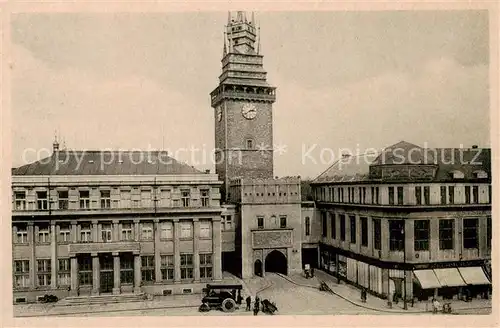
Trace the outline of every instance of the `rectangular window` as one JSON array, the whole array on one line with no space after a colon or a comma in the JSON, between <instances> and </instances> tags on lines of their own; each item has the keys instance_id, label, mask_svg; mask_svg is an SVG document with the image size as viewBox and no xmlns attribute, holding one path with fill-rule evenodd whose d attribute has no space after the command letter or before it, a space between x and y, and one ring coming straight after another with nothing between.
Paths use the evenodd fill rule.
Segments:
<instances>
[{"instance_id":1,"label":"rectangular window","mask_svg":"<svg viewBox=\"0 0 500 328\"><path fill-rule=\"evenodd\" d=\"M334 213L330 213L331 234L331 238L333 239L336 239L336 214Z\"/></svg>"},{"instance_id":2,"label":"rectangular window","mask_svg":"<svg viewBox=\"0 0 500 328\"><path fill-rule=\"evenodd\" d=\"M212 254L201 254L199 255L200 259L200 278L203 279L208 279L212 278Z\"/></svg>"},{"instance_id":3,"label":"rectangular window","mask_svg":"<svg viewBox=\"0 0 500 328\"><path fill-rule=\"evenodd\" d=\"M367 217L362 217L360 218L361 224L361 245L365 247L369 246L368 245L368 221Z\"/></svg>"},{"instance_id":4,"label":"rectangular window","mask_svg":"<svg viewBox=\"0 0 500 328\"><path fill-rule=\"evenodd\" d=\"M192 279L193 277L193 255L191 254L181 254L181 279Z\"/></svg>"},{"instance_id":5,"label":"rectangular window","mask_svg":"<svg viewBox=\"0 0 500 328\"><path fill-rule=\"evenodd\" d=\"M447 203L451 204L454 204L454 197L455 191L454 186L449 186L448 189L448 196L449 196L448 198L449 202Z\"/></svg>"},{"instance_id":6,"label":"rectangular window","mask_svg":"<svg viewBox=\"0 0 500 328\"><path fill-rule=\"evenodd\" d=\"M58 192L58 207L60 210L64 210L68 209L69 200L68 191L66 190L61 190L59 191Z\"/></svg>"},{"instance_id":7,"label":"rectangular window","mask_svg":"<svg viewBox=\"0 0 500 328\"><path fill-rule=\"evenodd\" d=\"M131 208L131 194L130 190L121 190L121 194L120 205L121 208Z\"/></svg>"},{"instance_id":8,"label":"rectangular window","mask_svg":"<svg viewBox=\"0 0 500 328\"><path fill-rule=\"evenodd\" d=\"M345 215L341 215L339 216L340 222L340 237L341 241L345 241L346 239L346 228Z\"/></svg>"},{"instance_id":9,"label":"rectangular window","mask_svg":"<svg viewBox=\"0 0 500 328\"><path fill-rule=\"evenodd\" d=\"M280 228L286 228L287 224L286 220L287 222L287 220L286 216L282 216L281 218L280 216Z\"/></svg>"},{"instance_id":10,"label":"rectangular window","mask_svg":"<svg viewBox=\"0 0 500 328\"><path fill-rule=\"evenodd\" d=\"M28 237L27 226L25 225L17 225L17 227L16 238L15 243L22 244L28 243Z\"/></svg>"},{"instance_id":11,"label":"rectangular window","mask_svg":"<svg viewBox=\"0 0 500 328\"><path fill-rule=\"evenodd\" d=\"M50 230L49 226L39 226L38 231L38 243L50 243Z\"/></svg>"},{"instance_id":12,"label":"rectangular window","mask_svg":"<svg viewBox=\"0 0 500 328\"><path fill-rule=\"evenodd\" d=\"M253 140L249 139L247 139L246 142L246 149L253 149Z\"/></svg>"},{"instance_id":13,"label":"rectangular window","mask_svg":"<svg viewBox=\"0 0 500 328\"><path fill-rule=\"evenodd\" d=\"M151 222L144 222L141 224L142 228L141 239L144 240L153 240L153 223Z\"/></svg>"},{"instance_id":14,"label":"rectangular window","mask_svg":"<svg viewBox=\"0 0 500 328\"><path fill-rule=\"evenodd\" d=\"M193 238L193 226L192 222L181 222L180 225L180 238L183 239L189 239Z\"/></svg>"},{"instance_id":15,"label":"rectangular window","mask_svg":"<svg viewBox=\"0 0 500 328\"><path fill-rule=\"evenodd\" d=\"M388 187L388 194L389 204L392 205L394 204L394 187Z\"/></svg>"},{"instance_id":16,"label":"rectangular window","mask_svg":"<svg viewBox=\"0 0 500 328\"><path fill-rule=\"evenodd\" d=\"M258 229L263 229L264 227L264 217L260 216L258 217L257 218L257 223Z\"/></svg>"},{"instance_id":17,"label":"rectangular window","mask_svg":"<svg viewBox=\"0 0 500 328\"><path fill-rule=\"evenodd\" d=\"M471 200L471 190L470 186L465 186L465 202L466 204L470 204Z\"/></svg>"},{"instance_id":18,"label":"rectangular window","mask_svg":"<svg viewBox=\"0 0 500 328\"><path fill-rule=\"evenodd\" d=\"M430 221L428 220L415 220L414 223L414 250L417 251L425 251L429 250L430 228Z\"/></svg>"},{"instance_id":19,"label":"rectangular window","mask_svg":"<svg viewBox=\"0 0 500 328\"><path fill-rule=\"evenodd\" d=\"M189 190L186 189L181 191L181 195L182 207L189 207L190 205L190 190Z\"/></svg>"},{"instance_id":20,"label":"rectangular window","mask_svg":"<svg viewBox=\"0 0 500 328\"><path fill-rule=\"evenodd\" d=\"M372 186L371 189L371 203L374 204L375 204L375 187Z\"/></svg>"},{"instance_id":21,"label":"rectangular window","mask_svg":"<svg viewBox=\"0 0 500 328\"><path fill-rule=\"evenodd\" d=\"M354 216L350 216L350 243L351 243L355 244L356 242L357 231L356 230L356 217Z\"/></svg>"},{"instance_id":22,"label":"rectangular window","mask_svg":"<svg viewBox=\"0 0 500 328\"><path fill-rule=\"evenodd\" d=\"M154 256L147 255L149 256L141 256L141 271L142 281L145 282L149 282L154 281L155 277L155 269Z\"/></svg>"},{"instance_id":23,"label":"rectangular window","mask_svg":"<svg viewBox=\"0 0 500 328\"><path fill-rule=\"evenodd\" d=\"M492 244L492 220L491 216L488 216L487 219L487 225L486 242L487 248L491 250Z\"/></svg>"},{"instance_id":24,"label":"rectangular window","mask_svg":"<svg viewBox=\"0 0 500 328\"><path fill-rule=\"evenodd\" d=\"M454 248L454 219L442 219L440 220L439 221L439 249L442 250L450 250Z\"/></svg>"},{"instance_id":25,"label":"rectangular window","mask_svg":"<svg viewBox=\"0 0 500 328\"><path fill-rule=\"evenodd\" d=\"M342 202L341 191L342 188L337 188L337 202Z\"/></svg>"},{"instance_id":26,"label":"rectangular window","mask_svg":"<svg viewBox=\"0 0 500 328\"><path fill-rule=\"evenodd\" d=\"M37 199L37 209L40 210L47 210L48 208L48 196L46 191L39 191L36 193Z\"/></svg>"},{"instance_id":27,"label":"rectangular window","mask_svg":"<svg viewBox=\"0 0 500 328\"><path fill-rule=\"evenodd\" d=\"M140 206L143 208L150 208L151 206L152 195L151 194L151 190L143 190L141 191L141 195Z\"/></svg>"},{"instance_id":28,"label":"rectangular window","mask_svg":"<svg viewBox=\"0 0 500 328\"><path fill-rule=\"evenodd\" d=\"M425 186L424 189L424 203L425 205L429 205L430 203L430 188L429 186Z\"/></svg>"},{"instance_id":29,"label":"rectangular window","mask_svg":"<svg viewBox=\"0 0 500 328\"><path fill-rule=\"evenodd\" d=\"M392 251L402 251L404 248L404 221L402 220L389 220L389 231L390 237L389 241L390 245L389 244L391 252Z\"/></svg>"},{"instance_id":30,"label":"rectangular window","mask_svg":"<svg viewBox=\"0 0 500 328\"><path fill-rule=\"evenodd\" d=\"M202 207L206 207L210 206L210 201L209 190L207 189L203 189L200 191L201 205Z\"/></svg>"},{"instance_id":31,"label":"rectangular window","mask_svg":"<svg viewBox=\"0 0 500 328\"><path fill-rule=\"evenodd\" d=\"M68 224L61 223L59 226L59 235L58 242L63 243L68 243L71 241L70 238L70 225Z\"/></svg>"},{"instance_id":32,"label":"rectangular window","mask_svg":"<svg viewBox=\"0 0 500 328\"><path fill-rule=\"evenodd\" d=\"M206 220L202 220L199 224L200 228L200 238L211 238L212 233L211 230L211 222Z\"/></svg>"},{"instance_id":33,"label":"rectangular window","mask_svg":"<svg viewBox=\"0 0 500 328\"><path fill-rule=\"evenodd\" d=\"M419 187L415 187L415 192L416 204L418 205L422 205L422 187L418 186Z\"/></svg>"},{"instance_id":34,"label":"rectangular window","mask_svg":"<svg viewBox=\"0 0 500 328\"><path fill-rule=\"evenodd\" d=\"M14 287L17 288L23 288L30 287L29 263L29 260L14 260Z\"/></svg>"},{"instance_id":35,"label":"rectangular window","mask_svg":"<svg viewBox=\"0 0 500 328\"><path fill-rule=\"evenodd\" d=\"M37 260L37 270L38 286L50 286L51 284L51 260L49 259L45 259L41 260Z\"/></svg>"},{"instance_id":36,"label":"rectangular window","mask_svg":"<svg viewBox=\"0 0 500 328\"><path fill-rule=\"evenodd\" d=\"M362 203L364 204L368 203L366 201L366 187L362 187Z\"/></svg>"},{"instance_id":37,"label":"rectangular window","mask_svg":"<svg viewBox=\"0 0 500 328\"><path fill-rule=\"evenodd\" d=\"M90 202L89 191L87 190L81 190L79 191L80 207L82 209L89 209L90 207Z\"/></svg>"},{"instance_id":38,"label":"rectangular window","mask_svg":"<svg viewBox=\"0 0 500 328\"><path fill-rule=\"evenodd\" d=\"M305 234L306 236L310 236L310 219L309 217L305 217Z\"/></svg>"},{"instance_id":39,"label":"rectangular window","mask_svg":"<svg viewBox=\"0 0 500 328\"><path fill-rule=\"evenodd\" d=\"M83 242L92 242L91 226L87 223L82 223L80 229L80 241Z\"/></svg>"},{"instance_id":40,"label":"rectangular window","mask_svg":"<svg viewBox=\"0 0 500 328\"><path fill-rule=\"evenodd\" d=\"M321 212L322 224L322 237L327 237L327 213L325 212Z\"/></svg>"},{"instance_id":41,"label":"rectangular window","mask_svg":"<svg viewBox=\"0 0 500 328\"><path fill-rule=\"evenodd\" d=\"M129 240L133 240L132 225L132 223L130 222L123 222L121 226L121 240L125 241Z\"/></svg>"},{"instance_id":42,"label":"rectangular window","mask_svg":"<svg viewBox=\"0 0 500 328\"><path fill-rule=\"evenodd\" d=\"M397 187L397 193L398 201L398 205L403 205L404 203L404 191L403 187Z\"/></svg>"},{"instance_id":43,"label":"rectangular window","mask_svg":"<svg viewBox=\"0 0 500 328\"><path fill-rule=\"evenodd\" d=\"M488 203L490 203L491 205L492 201L492 187L490 184L488 187Z\"/></svg>"},{"instance_id":44,"label":"rectangular window","mask_svg":"<svg viewBox=\"0 0 500 328\"><path fill-rule=\"evenodd\" d=\"M101 231L102 241L104 242L108 242L112 241L112 225L109 223L104 223L102 224L101 225Z\"/></svg>"},{"instance_id":45,"label":"rectangular window","mask_svg":"<svg viewBox=\"0 0 500 328\"><path fill-rule=\"evenodd\" d=\"M101 203L101 208L106 209L112 208L111 207L111 201L110 190L101 190L100 193L101 199L100 197Z\"/></svg>"},{"instance_id":46,"label":"rectangular window","mask_svg":"<svg viewBox=\"0 0 500 328\"><path fill-rule=\"evenodd\" d=\"M22 191L17 191L15 192L14 193L14 209L17 210L26 210L26 192Z\"/></svg>"},{"instance_id":47,"label":"rectangular window","mask_svg":"<svg viewBox=\"0 0 500 328\"><path fill-rule=\"evenodd\" d=\"M473 198L472 202L475 204L478 204L479 202L479 193L478 186L473 186L472 188Z\"/></svg>"},{"instance_id":48,"label":"rectangular window","mask_svg":"<svg viewBox=\"0 0 500 328\"><path fill-rule=\"evenodd\" d=\"M166 221L164 221L160 223L160 239L169 240L173 239L173 226L172 222Z\"/></svg>"},{"instance_id":49,"label":"rectangular window","mask_svg":"<svg viewBox=\"0 0 500 328\"><path fill-rule=\"evenodd\" d=\"M134 278L133 256L129 256L123 255L120 259L120 280L121 284L129 284L129 285L133 284Z\"/></svg>"},{"instance_id":50,"label":"rectangular window","mask_svg":"<svg viewBox=\"0 0 500 328\"><path fill-rule=\"evenodd\" d=\"M447 197L446 190L446 186L441 186L440 188L440 192L441 204L445 205L446 203L447 205Z\"/></svg>"},{"instance_id":51,"label":"rectangular window","mask_svg":"<svg viewBox=\"0 0 500 328\"><path fill-rule=\"evenodd\" d=\"M79 284L83 286L87 286L92 285L92 261L91 257L84 257L86 258L82 258L79 262Z\"/></svg>"},{"instance_id":52,"label":"rectangular window","mask_svg":"<svg viewBox=\"0 0 500 328\"><path fill-rule=\"evenodd\" d=\"M67 259L58 259L58 275L57 279L58 281L58 285L63 286L69 286L70 284L70 259L66 258Z\"/></svg>"},{"instance_id":53,"label":"rectangular window","mask_svg":"<svg viewBox=\"0 0 500 328\"><path fill-rule=\"evenodd\" d=\"M227 231L232 230L232 217L231 215L227 215L225 216L224 229Z\"/></svg>"},{"instance_id":54,"label":"rectangular window","mask_svg":"<svg viewBox=\"0 0 500 328\"><path fill-rule=\"evenodd\" d=\"M165 281L172 281L174 278L174 255L161 255L161 268L162 280Z\"/></svg>"},{"instance_id":55,"label":"rectangular window","mask_svg":"<svg viewBox=\"0 0 500 328\"><path fill-rule=\"evenodd\" d=\"M374 249L379 250L381 249L381 219L373 219L373 233Z\"/></svg>"},{"instance_id":56,"label":"rectangular window","mask_svg":"<svg viewBox=\"0 0 500 328\"><path fill-rule=\"evenodd\" d=\"M465 249L477 249L478 247L478 240L477 231L478 223L478 219L463 219L463 245Z\"/></svg>"}]
</instances>

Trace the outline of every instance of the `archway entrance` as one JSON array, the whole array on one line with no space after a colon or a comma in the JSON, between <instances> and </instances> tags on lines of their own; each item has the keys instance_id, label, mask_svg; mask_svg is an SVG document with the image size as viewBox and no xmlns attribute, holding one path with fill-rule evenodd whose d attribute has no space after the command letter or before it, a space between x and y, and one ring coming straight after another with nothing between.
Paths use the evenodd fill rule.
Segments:
<instances>
[{"instance_id":1,"label":"archway entrance","mask_svg":"<svg viewBox=\"0 0 500 328\"><path fill-rule=\"evenodd\" d=\"M262 262L260 260L256 260L254 264L254 273L257 277L258 276L262 277Z\"/></svg>"},{"instance_id":2,"label":"archway entrance","mask_svg":"<svg viewBox=\"0 0 500 328\"><path fill-rule=\"evenodd\" d=\"M265 260L265 271L268 272L274 272L281 273L285 275L287 275L287 259L284 255L284 254L279 251L275 250L274 250L268 254Z\"/></svg>"}]
</instances>

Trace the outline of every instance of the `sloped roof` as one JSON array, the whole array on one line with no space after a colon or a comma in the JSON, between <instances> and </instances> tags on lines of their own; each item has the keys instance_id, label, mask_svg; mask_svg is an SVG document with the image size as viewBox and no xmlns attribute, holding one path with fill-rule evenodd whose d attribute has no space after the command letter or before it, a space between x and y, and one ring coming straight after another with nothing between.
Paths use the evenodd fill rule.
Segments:
<instances>
[{"instance_id":1,"label":"sloped roof","mask_svg":"<svg viewBox=\"0 0 500 328\"><path fill-rule=\"evenodd\" d=\"M391 146L386 147L374 161L372 165L409 164L433 164L435 159L432 151L428 151L430 150L405 141L401 141Z\"/></svg>"},{"instance_id":2,"label":"sloped roof","mask_svg":"<svg viewBox=\"0 0 500 328\"><path fill-rule=\"evenodd\" d=\"M369 166L377 154L364 154L360 155L344 157L338 160L324 172L315 179L314 178L313 183L342 182L351 182L368 180L369 176Z\"/></svg>"},{"instance_id":3,"label":"sloped roof","mask_svg":"<svg viewBox=\"0 0 500 328\"><path fill-rule=\"evenodd\" d=\"M49 157L40 160L17 168L12 168L12 175L156 175L202 174L202 172L187 164L178 161L168 155L167 152L157 151L145 152L147 151L75 151L71 150L65 151L63 150L58 153L54 153Z\"/></svg>"}]
</instances>

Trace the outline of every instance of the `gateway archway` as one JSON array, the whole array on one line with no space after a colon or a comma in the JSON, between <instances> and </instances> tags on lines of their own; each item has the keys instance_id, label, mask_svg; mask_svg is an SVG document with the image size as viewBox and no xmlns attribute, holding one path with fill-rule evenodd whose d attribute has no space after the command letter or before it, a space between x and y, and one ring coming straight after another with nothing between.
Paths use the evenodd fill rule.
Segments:
<instances>
[{"instance_id":1,"label":"gateway archway","mask_svg":"<svg viewBox=\"0 0 500 328\"><path fill-rule=\"evenodd\" d=\"M271 251L266 257L265 262L265 271L268 272L274 272L281 273L285 275L287 275L287 259L283 253L279 251L275 250Z\"/></svg>"}]
</instances>

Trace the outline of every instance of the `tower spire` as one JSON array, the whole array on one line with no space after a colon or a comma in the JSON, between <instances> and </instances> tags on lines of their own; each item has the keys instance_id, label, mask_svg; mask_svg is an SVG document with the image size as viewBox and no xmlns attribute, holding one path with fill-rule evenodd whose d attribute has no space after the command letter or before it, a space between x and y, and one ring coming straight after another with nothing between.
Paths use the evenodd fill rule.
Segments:
<instances>
[{"instance_id":1,"label":"tower spire","mask_svg":"<svg viewBox=\"0 0 500 328\"><path fill-rule=\"evenodd\" d=\"M232 12L228 11L228 20L227 25L228 27L231 23L231 13Z\"/></svg>"},{"instance_id":2,"label":"tower spire","mask_svg":"<svg viewBox=\"0 0 500 328\"><path fill-rule=\"evenodd\" d=\"M260 54L261 48L261 42L260 27L260 23L259 23L257 35L257 54Z\"/></svg>"},{"instance_id":3,"label":"tower spire","mask_svg":"<svg viewBox=\"0 0 500 328\"><path fill-rule=\"evenodd\" d=\"M253 10L252 12L251 19L250 23L253 25L255 24L255 14Z\"/></svg>"}]
</instances>

